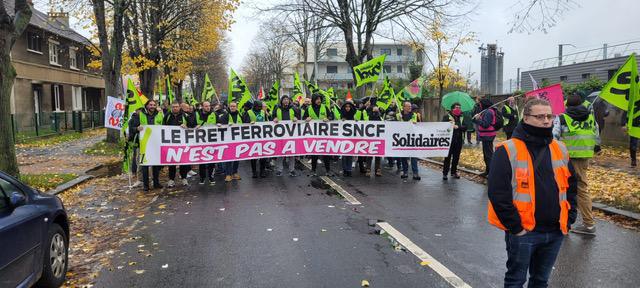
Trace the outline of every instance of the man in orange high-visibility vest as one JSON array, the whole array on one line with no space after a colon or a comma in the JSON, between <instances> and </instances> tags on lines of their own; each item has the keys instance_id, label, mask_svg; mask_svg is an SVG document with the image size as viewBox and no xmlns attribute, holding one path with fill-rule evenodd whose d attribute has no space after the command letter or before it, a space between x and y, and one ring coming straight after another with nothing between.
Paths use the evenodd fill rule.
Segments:
<instances>
[{"instance_id":1,"label":"man in orange high-visibility vest","mask_svg":"<svg viewBox=\"0 0 640 288\"><path fill-rule=\"evenodd\" d=\"M547 287L548 280L560 249L563 239L576 217L576 205L577 183L567 150L563 143L553 139L552 132L553 115L550 104L546 100L532 99L525 104L523 121L515 128L512 138L498 145L492 160L488 180L488 195L489 199L488 214L489 223L505 231L505 239L508 256L504 287L522 287L527 280L527 273L529 273L529 287Z\"/></svg>"}]
</instances>

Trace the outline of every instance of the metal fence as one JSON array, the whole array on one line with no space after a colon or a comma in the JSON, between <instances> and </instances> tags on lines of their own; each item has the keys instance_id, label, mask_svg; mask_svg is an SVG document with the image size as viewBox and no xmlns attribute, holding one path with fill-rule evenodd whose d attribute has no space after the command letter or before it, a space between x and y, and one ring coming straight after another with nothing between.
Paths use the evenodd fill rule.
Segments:
<instances>
[{"instance_id":1,"label":"metal fence","mask_svg":"<svg viewBox=\"0 0 640 288\"><path fill-rule=\"evenodd\" d=\"M99 111L81 111L59 112L23 113L16 113L11 115L14 138L16 142L21 142L29 139L57 134L61 134L68 131L72 131L81 132L86 129L90 129L104 126L105 110Z\"/></svg>"}]
</instances>

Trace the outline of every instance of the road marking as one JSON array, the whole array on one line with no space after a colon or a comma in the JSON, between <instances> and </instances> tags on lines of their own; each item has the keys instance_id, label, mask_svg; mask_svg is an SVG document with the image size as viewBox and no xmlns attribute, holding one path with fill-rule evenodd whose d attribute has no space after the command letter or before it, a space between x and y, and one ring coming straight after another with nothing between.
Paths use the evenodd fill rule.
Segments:
<instances>
[{"instance_id":1,"label":"road marking","mask_svg":"<svg viewBox=\"0 0 640 288\"><path fill-rule=\"evenodd\" d=\"M470 288L471 286L465 282L442 264L422 249L415 244L409 239L393 227L388 222L378 222L377 225L397 241L401 245L417 257L439 275L446 281L454 287L466 287Z\"/></svg>"},{"instance_id":2,"label":"road marking","mask_svg":"<svg viewBox=\"0 0 640 288\"><path fill-rule=\"evenodd\" d=\"M349 204L354 205L361 205L362 203L356 199L356 198L328 177L326 176L320 176L321 179L328 185L332 188L336 190ZM311 170L311 166L302 159L300 161L307 169Z\"/></svg>"}]
</instances>

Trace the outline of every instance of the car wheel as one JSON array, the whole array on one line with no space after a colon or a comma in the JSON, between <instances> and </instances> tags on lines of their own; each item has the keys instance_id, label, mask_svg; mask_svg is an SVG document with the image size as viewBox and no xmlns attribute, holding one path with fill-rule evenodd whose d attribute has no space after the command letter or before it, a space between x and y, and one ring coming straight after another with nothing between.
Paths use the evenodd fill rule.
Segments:
<instances>
[{"instance_id":1,"label":"car wheel","mask_svg":"<svg viewBox=\"0 0 640 288\"><path fill-rule=\"evenodd\" d=\"M65 280L68 264L68 239L63 229L58 224L52 223L49 229L48 236L46 245L44 247L44 255L42 276L36 284L37 287L58 287L62 285Z\"/></svg>"}]
</instances>

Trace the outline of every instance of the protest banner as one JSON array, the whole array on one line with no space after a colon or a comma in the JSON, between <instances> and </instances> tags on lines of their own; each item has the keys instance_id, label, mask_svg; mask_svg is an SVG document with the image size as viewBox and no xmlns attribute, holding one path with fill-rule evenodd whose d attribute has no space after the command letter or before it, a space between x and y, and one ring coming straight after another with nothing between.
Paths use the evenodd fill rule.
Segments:
<instances>
[{"instance_id":1,"label":"protest banner","mask_svg":"<svg viewBox=\"0 0 640 288\"><path fill-rule=\"evenodd\" d=\"M563 91L560 83L553 85L536 90L525 93L525 97L535 97L547 100L551 104L552 110L553 115L559 115L565 112L565 107L564 102Z\"/></svg>"},{"instance_id":2,"label":"protest banner","mask_svg":"<svg viewBox=\"0 0 640 288\"><path fill-rule=\"evenodd\" d=\"M392 122L318 121L302 122L283 121L278 123L261 123L224 126L204 126L198 129L186 129L174 126L149 125L144 127L144 132L140 133L141 152L140 165L189 165L274 157L312 155L338 155L392 157L447 157L452 135L452 124L447 122L414 123L404 122Z\"/></svg>"},{"instance_id":3,"label":"protest banner","mask_svg":"<svg viewBox=\"0 0 640 288\"><path fill-rule=\"evenodd\" d=\"M105 112L105 121L104 125L106 128L110 128L114 129L121 130L123 125L124 110L125 106L124 100L119 99L114 97L108 96L107 105Z\"/></svg>"}]
</instances>

